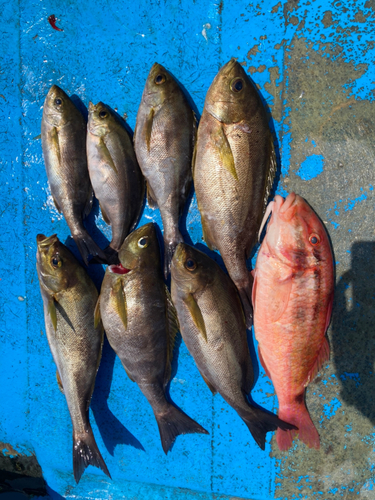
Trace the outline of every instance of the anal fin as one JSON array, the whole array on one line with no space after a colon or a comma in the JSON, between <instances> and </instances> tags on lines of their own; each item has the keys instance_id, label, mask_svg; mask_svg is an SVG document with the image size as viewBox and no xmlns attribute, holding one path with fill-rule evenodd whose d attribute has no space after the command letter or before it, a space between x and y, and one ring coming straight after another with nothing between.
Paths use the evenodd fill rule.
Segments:
<instances>
[{"instance_id":1,"label":"anal fin","mask_svg":"<svg viewBox=\"0 0 375 500\"><path fill-rule=\"evenodd\" d=\"M147 198L148 204L151 209L155 209L158 208L158 203L157 205L156 197L148 181L147 184Z\"/></svg>"}]
</instances>

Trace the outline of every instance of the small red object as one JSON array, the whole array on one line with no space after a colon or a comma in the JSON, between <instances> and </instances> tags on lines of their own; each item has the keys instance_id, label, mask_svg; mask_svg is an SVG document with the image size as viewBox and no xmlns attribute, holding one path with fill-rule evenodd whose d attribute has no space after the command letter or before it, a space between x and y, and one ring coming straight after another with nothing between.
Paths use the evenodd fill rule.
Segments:
<instances>
[{"instance_id":1,"label":"small red object","mask_svg":"<svg viewBox=\"0 0 375 500\"><path fill-rule=\"evenodd\" d=\"M56 18L53 14L48 17L48 20L53 29L54 29L58 31L63 31L63 29L57 27L55 23L56 23Z\"/></svg>"}]
</instances>

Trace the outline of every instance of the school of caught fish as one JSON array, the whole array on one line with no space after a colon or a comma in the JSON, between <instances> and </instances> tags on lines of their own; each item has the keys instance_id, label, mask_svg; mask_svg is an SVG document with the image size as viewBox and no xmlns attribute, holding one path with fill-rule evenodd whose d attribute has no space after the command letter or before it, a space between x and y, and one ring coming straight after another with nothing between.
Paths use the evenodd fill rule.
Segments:
<instances>
[{"instance_id":1,"label":"school of caught fish","mask_svg":"<svg viewBox=\"0 0 375 500\"><path fill-rule=\"evenodd\" d=\"M73 426L73 472L77 484L89 463L110 474L97 446L87 415L101 356L104 331L113 350L119 356L127 376L137 384L151 406L158 425L162 448L167 454L179 434L209 433L172 403L168 391L176 336L179 332L210 391L220 394L247 426L259 448L265 449L266 432L275 431L279 450L289 450L295 435L309 447L320 448L319 436L305 404L305 389L330 356L327 335L334 295L334 268L331 244L323 223L305 200L294 193L268 201L273 185L277 167L273 137L268 122L269 118L257 88L234 58L222 67L209 88L199 126L189 101L176 79L161 64L154 63L147 78L138 112L133 140L123 119L105 103L89 104L88 122L69 96L54 84L46 95L42 121L42 146L47 176L56 208L62 212L86 267L91 263L108 264L99 294L87 272L57 236L37 235L37 266L48 341L57 369L57 382L66 399ZM259 360L273 384L280 404L278 417L254 404L250 395L255 381L246 330L253 325L258 344ZM179 224L193 181L202 223L203 238L209 248L219 250L228 274L205 253L185 243ZM91 211L94 193L99 202L104 221L111 226L112 238L107 248L101 249L86 229L83 220ZM136 229L144 204L145 187L150 208L159 208L163 225L164 265L154 222ZM250 272L246 262L268 220L266 233L258 253L255 269ZM164 281L171 271L171 294Z\"/></svg>"}]
</instances>

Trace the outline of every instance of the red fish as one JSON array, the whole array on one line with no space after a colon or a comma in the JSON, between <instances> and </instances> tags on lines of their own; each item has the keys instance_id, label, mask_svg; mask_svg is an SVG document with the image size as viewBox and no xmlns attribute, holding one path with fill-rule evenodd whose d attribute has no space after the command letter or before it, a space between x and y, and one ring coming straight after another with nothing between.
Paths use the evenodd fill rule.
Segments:
<instances>
[{"instance_id":1,"label":"red fish","mask_svg":"<svg viewBox=\"0 0 375 500\"><path fill-rule=\"evenodd\" d=\"M296 426L298 430L282 431L278 429L276 438L280 451L289 449L296 434L309 447L318 449L320 445L319 435L311 419L305 404L304 395L307 386L314 378L322 366L329 358L329 346L326 333L331 317L334 292L334 271L332 250L327 233L321 221L307 202L295 193L291 193L285 200L279 195L268 205L262 224L262 228L272 212L265 237L260 248L254 272L253 298L255 335L259 343L259 357L262 365L274 385L279 403L279 418Z\"/></svg>"}]
</instances>

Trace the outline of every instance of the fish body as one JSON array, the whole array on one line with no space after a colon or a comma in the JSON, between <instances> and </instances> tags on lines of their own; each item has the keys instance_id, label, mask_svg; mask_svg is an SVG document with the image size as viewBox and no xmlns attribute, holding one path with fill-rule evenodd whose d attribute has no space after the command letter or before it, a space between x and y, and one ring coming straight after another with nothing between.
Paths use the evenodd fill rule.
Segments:
<instances>
[{"instance_id":1,"label":"fish body","mask_svg":"<svg viewBox=\"0 0 375 500\"><path fill-rule=\"evenodd\" d=\"M87 131L87 154L89 174L95 195L99 201L104 220L112 227L112 239L108 248L117 254L125 238L137 223L142 207L144 192L144 184L143 177L138 165L131 140L125 127L118 116L107 106L100 102L96 105L90 104Z\"/></svg>"},{"instance_id":2,"label":"fish body","mask_svg":"<svg viewBox=\"0 0 375 500\"><path fill-rule=\"evenodd\" d=\"M263 242L259 251L254 273L253 299L254 311L254 331L259 344L260 360L268 375L272 379L279 402L279 417L295 425L299 430L299 439L310 447L319 448L320 444L318 433L305 406L304 395L306 387L329 357L329 347L326 335L331 315L334 291L334 271L332 251L327 233L321 221L309 205L299 196L291 192L285 200L278 195L268 206L264 221L272 213ZM288 450L297 431L293 430L286 433L277 433L277 443L281 450Z\"/></svg>"},{"instance_id":3,"label":"fish body","mask_svg":"<svg viewBox=\"0 0 375 500\"><path fill-rule=\"evenodd\" d=\"M47 95L44 103L41 134L42 138L42 146L47 175L55 205L58 211L62 212L84 261L87 266L89 254L99 258L106 262L106 258L103 252L93 240L83 225L83 218L90 213L93 201L93 192L88 172L86 152L86 122L82 114L63 90L56 85L53 85Z\"/></svg>"},{"instance_id":4,"label":"fish body","mask_svg":"<svg viewBox=\"0 0 375 500\"><path fill-rule=\"evenodd\" d=\"M280 428L289 429L293 427L271 414L249 402L247 396L251 391L254 380L253 370L247 341L245 320L239 296L235 286L231 280L214 261L200 251L181 243L177 248L172 261L171 272L172 276L171 285L172 298L177 311L183 339L202 376L213 393L218 392L236 411L246 424L258 445L264 450L266 433Z\"/></svg>"},{"instance_id":5,"label":"fish body","mask_svg":"<svg viewBox=\"0 0 375 500\"><path fill-rule=\"evenodd\" d=\"M141 169L147 181L148 200L150 205L159 207L163 224L165 259L164 267L165 277L169 274L170 261L177 244L183 241L178 225L192 182L191 164L196 133L196 118L185 96L176 80L162 65L155 63L152 67L147 79L137 116L134 141L136 155Z\"/></svg>"},{"instance_id":6,"label":"fish body","mask_svg":"<svg viewBox=\"0 0 375 500\"><path fill-rule=\"evenodd\" d=\"M218 73L208 91L198 129L196 152L193 168L194 184L202 222L203 236L209 248L219 250L227 269L239 292L244 309L247 325L251 326L252 309L251 304L251 293L252 279L245 263L256 241L257 235L276 171L276 160L271 133L266 112L256 88L247 76L241 65L232 58Z\"/></svg>"},{"instance_id":7,"label":"fish body","mask_svg":"<svg viewBox=\"0 0 375 500\"><path fill-rule=\"evenodd\" d=\"M110 477L108 470L98 448L89 422L88 411L101 356L103 337L102 325L94 326L94 311L98 296L96 288L86 272L71 253L58 239L55 235L49 237L39 234L37 238L37 269L43 302L46 331L49 344L57 369L57 377L59 385L65 396L73 426L73 465L75 481L78 483L86 467L90 464L100 468Z\"/></svg>"},{"instance_id":8,"label":"fish body","mask_svg":"<svg viewBox=\"0 0 375 500\"><path fill-rule=\"evenodd\" d=\"M100 294L100 314L109 342L121 361L130 379L136 382L152 407L159 429L163 449L166 454L178 435L189 433L208 433L201 426L170 403L166 395L166 388L171 376L171 365L175 336L178 329L176 314L168 290L164 284L160 264L159 248L154 224L150 223L132 232L126 239L119 253L120 266L109 266L106 271Z\"/></svg>"}]
</instances>

